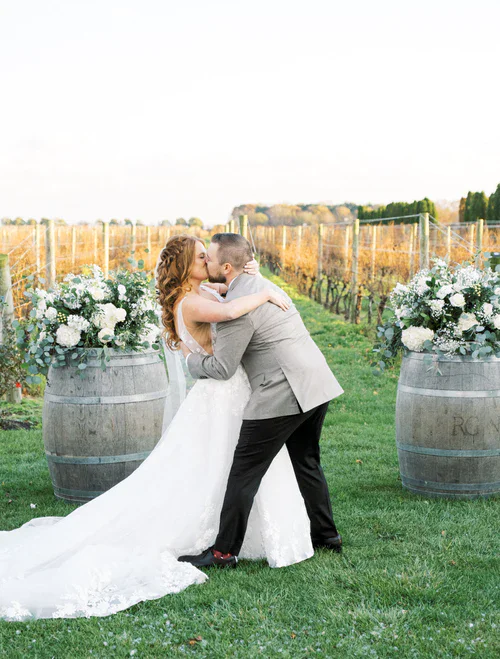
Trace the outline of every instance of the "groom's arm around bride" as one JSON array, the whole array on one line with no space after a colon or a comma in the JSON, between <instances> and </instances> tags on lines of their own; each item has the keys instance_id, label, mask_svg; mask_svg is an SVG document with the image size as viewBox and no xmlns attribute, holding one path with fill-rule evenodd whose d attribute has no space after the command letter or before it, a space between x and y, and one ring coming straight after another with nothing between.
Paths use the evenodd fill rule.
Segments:
<instances>
[{"instance_id":1,"label":"groom's arm around bride","mask_svg":"<svg viewBox=\"0 0 500 659\"><path fill-rule=\"evenodd\" d=\"M312 544L340 549L340 540L333 520L327 484L320 465L319 440L329 401L343 393L342 389L304 325L299 313L293 305L285 312L273 305L267 304L236 320L218 324L213 356L188 355L187 365L193 378L230 379L241 362L248 376L252 392L243 416L243 423L232 466L221 516L220 530L214 546L215 554L237 556L244 538L249 513L261 480L278 451L286 444L311 523ZM211 280L226 283L229 288L226 299L230 300L259 291L270 283L259 277L243 274L243 265L252 258L249 242L238 234L215 234L208 250L208 268ZM184 557L196 565L212 564L213 551L207 551L199 557Z\"/></svg>"}]
</instances>

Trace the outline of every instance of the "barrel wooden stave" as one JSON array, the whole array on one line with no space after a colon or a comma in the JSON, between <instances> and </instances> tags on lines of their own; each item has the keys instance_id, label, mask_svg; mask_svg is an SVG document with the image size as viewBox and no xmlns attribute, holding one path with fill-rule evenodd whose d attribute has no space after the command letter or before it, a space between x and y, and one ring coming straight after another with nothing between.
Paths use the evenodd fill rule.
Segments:
<instances>
[{"instance_id":1,"label":"barrel wooden stave","mask_svg":"<svg viewBox=\"0 0 500 659\"><path fill-rule=\"evenodd\" d=\"M156 352L114 354L105 371L101 371L99 362L90 360L82 380L74 367L50 370L43 415L43 433L49 468L56 496L69 501L87 501L113 486L129 475L138 467L160 439L167 384L165 367ZM124 396L129 397L122 403L115 401ZM90 460L94 464L84 464ZM96 462L103 459L102 465ZM140 398L134 403L133 398Z\"/></svg>"},{"instance_id":2,"label":"barrel wooden stave","mask_svg":"<svg viewBox=\"0 0 500 659\"><path fill-rule=\"evenodd\" d=\"M500 360L472 360L468 358L434 359L432 364L425 363L422 354L411 354L403 358L396 405L396 435L400 468L403 486L410 491L428 496L454 498L475 498L500 493ZM437 374L437 365L442 375Z\"/></svg>"}]
</instances>

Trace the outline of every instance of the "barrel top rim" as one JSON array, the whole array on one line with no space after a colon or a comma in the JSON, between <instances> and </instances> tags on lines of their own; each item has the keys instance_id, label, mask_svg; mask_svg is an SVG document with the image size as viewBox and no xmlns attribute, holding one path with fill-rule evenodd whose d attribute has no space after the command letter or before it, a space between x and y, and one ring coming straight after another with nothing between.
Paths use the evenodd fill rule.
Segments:
<instances>
[{"instance_id":1,"label":"barrel top rim","mask_svg":"<svg viewBox=\"0 0 500 659\"><path fill-rule=\"evenodd\" d=\"M113 348L109 348L107 353L114 358L119 357L142 356L150 355L155 354L159 354L161 350L147 349L138 351L136 350L122 350ZM95 355L100 348L92 347L88 348L82 348L88 355Z\"/></svg>"}]
</instances>

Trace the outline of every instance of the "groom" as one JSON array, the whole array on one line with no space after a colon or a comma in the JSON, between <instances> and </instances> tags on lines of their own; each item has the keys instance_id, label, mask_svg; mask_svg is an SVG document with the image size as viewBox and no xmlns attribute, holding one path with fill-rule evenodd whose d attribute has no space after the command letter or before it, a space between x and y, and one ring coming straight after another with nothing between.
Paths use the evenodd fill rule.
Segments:
<instances>
[{"instance_id":1,"label":"groom","mask_svg":"<svg viewBox=\"0 0 500 659\"><path fill-rule=\"evenodd\" d=\"M219 532L213 547L196 556L183 556L178 559L199 567L218 566L235 566L243 542L252 505L262 479L280 449L286 444L311 524L312 546L341 551L341 538L334 523L327 484L320 463L319 440L329 401L342 394L343 390L330 370L322 354L308 333L297 310L293 305L285 312L271 304L266 304L237 319L217 324L217 336L213 356L202 356L183 349L191 375L196 379L209 378L227 380L233 376L239 364L243 364L251 385L252 394L245 410L238 443L236 447L221 514ZM261 277L250 276L243 272L244 265L253 258L249 242L239 234L220 233L214 235L207 252L207 264L210 281L228 284L227 300L258 292L270 284Z\"/></svg>"}]
</instances>

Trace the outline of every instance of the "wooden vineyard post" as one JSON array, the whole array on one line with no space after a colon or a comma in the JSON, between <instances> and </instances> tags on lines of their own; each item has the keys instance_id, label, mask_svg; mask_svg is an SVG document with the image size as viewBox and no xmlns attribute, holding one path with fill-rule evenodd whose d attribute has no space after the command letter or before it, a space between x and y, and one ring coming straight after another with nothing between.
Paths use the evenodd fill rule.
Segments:
<instances>
[{"instance_id":1,"label":"wooden vineyard post","mask_svg":"<svg viewBox=\"0 0 500 659\"><path fill-rule=\"evenodd\" d=\"M56 252L55 231L54 220L50 219L47 221L45 235L45 254L46 276L46 283L48 288L53 287L56 282Z\"/></svg>"},{"instance_id":2,"label":"wooden vineyard post","mask_svg":"<svg viewBox=\"0 0 500 659\"><path fill-rule=\"evenodd\" d=\"M104 260L103 267L103 272L106 279L109 273L109 258L110 246L109 235L110 227L109 222L103 222L103 250L104 254L103 255Z\"/></svg>"},{"instance_id":3,"label":"wooden vineyard post","mask_svg":"<svg viewBox=\"0 0 500 659\"><path fill-rule=\"evenodd\" d=\"M351 322L355 323L359 320L357 316L357 304L358 282L358 271L359 249L359 219L355 218L353 225L352 254L351 288Z\"/></svg>"},{"instance_id":4,"label":"wooden vineyard post","mask_svg":"<svg viewBox=\"0 0 500 659\"><path fill-rule=\"evenodd\" d=\"M346 277L348 274L349 254L350 234L350 225L345 226L344 249L344 271Z\"/></svg>"},{"instance_id":5,"label":"wooden vineyard post","mask_svg":"<svg viewBox=\"0 0 500 659\"><path fill-rule=\"evenodd\" d=\"M74 224L71 228L71 264L72 270L75 266L76 260L76 239L77 235L76 234L77 228Z\"/></svg>"},{"instance_id":6,"label":"wooden vineyard post","mask_svg":"<svg viewBox=\"0 0 500 659\"><path fill-rule=\"evenodd\" d=\"M40 275L41 267L41 226L38 221L34 227L34 240L35 262L35 270L37 279Z\"/></svg>"},{"instance_id":7,"label":"wooden vineyard post","mask_svg":"<svg viewBox=\"0 0 500 659\"><path fill-rule=\"evenodd\" d=\"M0 254L0 298L3 298L0 301L0 345L7 339L7 330L11 328L14 317L14 311L12 291L12 285L9 262L9 258L8 254ZM18 403L22 401L21 388L15 386L6 391L6 401L13 403Z\"/></svg>"},{"instance_id":8,"label":"wooden vineyard post","mask_svg":"<svg viewBox=\"0 0 500 659\"><path fill-rule=\"evenodd\" d=\"M469 228L469 234L470 252L474 254L475 244L474 246L475 230L475 225L474 223L470 223Z\"/></svg>"},{"instance_id":9,"label":"wooden vineyard post","mask_svg":"<svg viewBox=\"0 0 500 659\"><path fill-rule=\"evenodd\" d=\"M476 268L482 268L482 253L483 245L484 223L484 219L480 218L477 221L476 243L475 264Z\"/></svg>"},{"instance_id":10,"label":"wooden vineyard post","mask_svg":"<svg viewBox=\"0 0 500 659\"><path fill-rule=\"evenodd\" d=\"M447 227L446 238L446 259L449 264L451 260L451 227L449 226Z\"/></svg>"},{"instance_id":11,"label":"wooden vineyard post","mask_svg":"<svg viewBox=\"0 0 500 659\"><path fill-rule=\"evenodd\" d=\"M297 276L300 269L301 253L302 241L302 236L303 226L301 225L297 227L296 246L296 255L295 272Z\"/></svg>"},{"instance_id":12,"label":"wooden vineyard post","mask_svg":"<svg viewBox=\"0 0 500 659\"><path fill-rule=\"evenodd\" d=\"M151 256L151 226L147 224L146 229L146 245L147 253L146 260L147 268L150 269L151 267L152 261Z\"/></svg>"},{"instance_id":13,"label":"wooden vineyard post","mask_svg":"<svg viewBox=\"0 0 500 659\"><path fill-rule=\"evenodd\" d=\"M320 304L322 301L322 292L323 264L323 243L324 225L319 223L317 232L318 234L317 259L317 265L316 288L316 299Z\"/></svg>"},{"instance_id":14,"label":"wooden vineyard post","mask_svg":"<svg viewBox=\"0 0 500 659\"><path fill-rule=\"evenodd\" d=\"M229 233L236 233L235 219L231 219L229 222Z\"/></svg>"},{"instance_id":15,"label":"wooden vineyard post","mask_svg":"<svg viewBox=\"0 0 500 659\"><path fill-rule=\"evenodd\" d=\"M240 230L241 234L244 238L248 240L248 216L246 215L240 215L239 218L240 226Z\"/></svg>"},{"instance_id":16,"label":"wooden vineyard post","mask_svg":"<svg viewBox=\"0 0 500 659\"><path fill-rule=\"evenodd\" d=\"M420 215L419 225L420 229L420 255L419 268L424 269L429 267L429 213L424 213Z\"/></svg>"},{"instance_id":17,"label":"wooden vineyard post","mask_svg":"<svg viewBox=\"0 0 500 659\"><path fill-rule=\"evenodd\" d=\"M96 226L92 227L93 239L93 260L94 264L97 264L98 254L98 228L99 227Z\"/></svg>"},{"instance_id":18,"label":"wooden vineyard post","mask_svg":"<svg viewBox=\"0 0 500 659\"><path fill-rule=\"evenodd\" d=\"M287 228L284 224L282 227L282 234L281 257L281 267L283 272L285 272L286 266L285 267L286 261L286 257L287 235Z\"/></svg>"},{"instance_id":19,"label":"wooden vineyard post","mask_svg":"<svg viewBox=\"0 0 500 659\"><path fill-rule=\"evenodd\" d=\"M370 226L371 232L371 258L370 277L370 281L374 282L375 276L376 255L377 235L377 226L374 224ZM411 236L410 239L411 241Z\"/></svg>"},{"instance_id":20,"label":"wooden vineyard post","mask_svg":"<svg viewBox=\"0 0 500 659\"><path fill-rule=\"evenodd\" d=\"M135 220L133 221L131 225L131 253L133 256L135 259L136 243L137 229Z\"/></svg>"}]
</instances>

